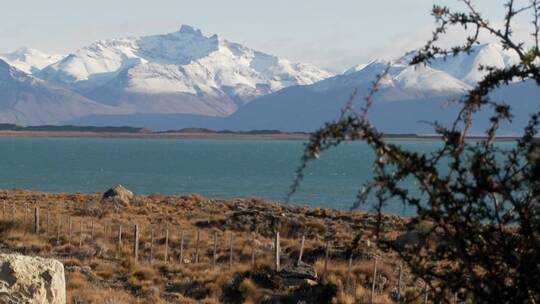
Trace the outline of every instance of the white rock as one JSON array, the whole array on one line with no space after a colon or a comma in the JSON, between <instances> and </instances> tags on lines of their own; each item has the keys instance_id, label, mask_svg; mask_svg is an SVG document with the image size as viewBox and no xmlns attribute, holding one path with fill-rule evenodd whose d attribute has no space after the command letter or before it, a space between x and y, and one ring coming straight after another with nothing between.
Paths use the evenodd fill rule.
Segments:
<instances>
[{"instance_id":1,"label":"white rock","mask_svg":"<svg viewBox=\"0 0 540 304\"><path fill-rule=\"evenodd\" d=\"M129 205L134 196L133 192L121 185L118 185L106 191L103 195L103 199L106 200L110 200L114 201L119 202L124 205Z\"/></svg>"},{"instance_id":2,"label":"white rock","mask_svg":"<svg viewBox=\"0 0 540 304\"><path fill-rule=\"evenodd\" d=\"M58 304L62 304L66 303L66 290L63 264L57 260L26 256L15 254L0 254L0 303Z\"/></svg>"}]
</instances>

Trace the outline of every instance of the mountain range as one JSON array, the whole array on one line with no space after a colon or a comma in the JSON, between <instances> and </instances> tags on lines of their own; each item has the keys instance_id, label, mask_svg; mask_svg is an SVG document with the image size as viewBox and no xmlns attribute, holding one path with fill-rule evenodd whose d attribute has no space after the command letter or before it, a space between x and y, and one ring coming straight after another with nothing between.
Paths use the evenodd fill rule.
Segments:
<instances>
[{"instance_id":1,"label":"mountain range","mask_svg":"<svg viewBox=\"0 0 540 304\"><path fill-rule=\"evenodd\" d=\"M362 98L368 91L375 77L387 68L387 62L375 60L367 64L360 64L336 75L310 64L292 62L286 59L264 53L213 35L205 36L200 30L184 25L179 31L162 35L113 39L96 42L67 55L48 55L39 51L25 48L6 54L0 54L0 122L24 125L61 124L144 127L156 130L167 130L193 127L236 130L273 129L285 131L313 131L327 121L336 119L354 89L358 90L357 107L362 107ZM506 67L518 61L517 55L496 44L476 45L471 53L433 61L428 65L409 66L414 51L390 62L389 74L383 79L369 118L386 133L433 133L433 127L420 121L449 122L457 112L457 106L446 103L448 99L459 97L472 88L485 74L481 66ZM540 92L535 84L515 82L498 90L492 96L509 102L515 110L514 124L503 127L507 134L517 133L526 120L528 113L538 108L535 101ZM480 133L486 126L484 122L476 125L475 132ZM490 114L488 110L476 115L481 118Z\"/></svg>"}]
</instances>

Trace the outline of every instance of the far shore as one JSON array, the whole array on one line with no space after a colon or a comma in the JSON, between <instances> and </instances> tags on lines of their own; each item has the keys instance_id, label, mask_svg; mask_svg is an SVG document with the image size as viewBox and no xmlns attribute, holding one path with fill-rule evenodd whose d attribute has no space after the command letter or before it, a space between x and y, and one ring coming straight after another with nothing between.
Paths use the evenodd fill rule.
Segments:
<instances>
[{"instance_id":1,"label":"far shore","mask_svg":"<svg viewBox=\"0 0 540 304\"><path fill-rule=\"evenodd\" d=\"M183 132L142 132L138 133L118 132L93 132L71 131L0 131L0 137L41 137L64 138L122 138L162 139L212 139L235 140L307 140L310 134L302 133L286 133L264 134L225 133L191 132L187 133Z\"/></svg>"},{"instance_id":2,"label":"far shore","mask_svg":"<svg viewBox=\"0 0 540 304\"><path fill-rule=\"evenodd\" d=\"M264 133L260 134L256 133L212 132L117 132L102 132L80 131L22 131L0 130L0 137L6 138L13 137L26 137L30 138L34 137L43 138L94 138L143 139L182 139L186 140L193 139L232 140L308 140L311 134L307 133L290 133L286 132L274 133ZM427 136L419 135L415 136L410 134L402 135L388 135L387 140L408 141L439 141L441 137L429 135ZM517 139L514 137L501 137L496 141L511 141ZM474 140L483 138L476 136L472 136L468 138Z\"/></svg>"}]
</instances>

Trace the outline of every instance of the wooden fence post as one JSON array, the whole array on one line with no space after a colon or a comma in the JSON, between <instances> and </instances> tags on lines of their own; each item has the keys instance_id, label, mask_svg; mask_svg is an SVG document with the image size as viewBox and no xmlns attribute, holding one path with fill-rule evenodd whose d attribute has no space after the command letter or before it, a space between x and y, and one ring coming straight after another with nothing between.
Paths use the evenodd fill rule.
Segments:
<instances>
[{"instance_id":1,"label":"wooden fence post","mask_svg":"<svg viewBox=\"0 0 540 304\"><path fill-rule=\"evenodd\" d=\"M402 285L401 287L402 281L402 276L403 266L404 265L400 264L399 269L398 281L397 290L397 299L396 304L400 304L401 302L401 291Z\"/></svg>"},{"instance_id":2,"label":"wooden fence post","mask_svg":"<svg viewBox=\"0 0 540 304\"><path fill-rule=\"evenodd\" d=\"M118 258L121 257L122 245L122 224L119 224L118 235L118 245L117 256Z\"/></svg>"},{"instance_id":3,"label":"wooden fence post","mask_svg":"<svg viewBox=\"0 0 540 304\"><path fill-rule=\"evenodd\" d=\"M6 201L3 201L3 217L6 218Z\"/></svg>"},{"instance_id":4,"label":"wooden fence post","mask_svg":"<svg viewBox=\"0 0 540 304\"><path fill-rule=\"evenodd\" d=\"M167 263L168 261L168 251L169 235L169 230L170 229L166 228L165 237L165 248L164 259L164 263Z\"/></svg>"},{"instance_id":5,"label":"wooden fence post","mask_svg":"<svg viewBox=\"0 0 540 304\"><path fill-rule=\"evenodd\" d=\"M377 278L377 273L378 257L375 257L374 265L372 282L371 295L371 302L372 304L374 303L375 291L376 284Z\"/></svg>"},{"instance_id":6,"label":"wooden fence post","mask_svg":"<svg viewBox=\"0 0 540 304\"><path fill-rule=\"evenodd\" d=\"M61 216L57 215L57 226L56 241L56 245L59 246L60 244L61 225Z\"/></svg>"},{"instance_id":7,"label":"wooden fence post","mask_svg":"<svg viewBox=\"0 0 540 304\"><path fill-rule=\"evenodd\" d=\"M181 231L180 248L180 263L183 264L184 262L184 233L185 233L183 229Z\"/></svg>"},{"instance_id":8,"label":"wooden fence post","mask_svg":"<svg viewBox=\"0 0 540 304\"><path fill-rule=\"evenodd\" d=\"M351 253L349 257L348 264L347 274L346 278L345 291L347 294L350 290L351 286L351 276L352 268L353 254Z\"/></svg>"},{"instance_id":9,"label":"wooden fence post","mask_svg":"<svg viewBox=\"0 0 540 304\"><path fill-rule=\"evenodd\" d=\"M50 211L51 210L47 209L46 216L46 235L47 239L49 238L50 234Z\"/></svg>"},{"instance_id":10,"label":"wooden fence post","mask_svg":"<svg viewBox=\"0 0 540 304\"><path fill-rule=\"evenodd\" d=\"M280 238L279 231L276 230L274 240L274 262L275 270L278 271L280 270Z\"/></svg>"},{"instance_id":11,"label":"wooden fence post","mask_svg":"<svg viewBox=\"0 0 540 304\"><path fill-rule=\"evenodd\" d=\"M29 210L28 205L28 203L25 203L24 220L23 220L25 228L25 234L30 229L29 226L30 226L28 222L29 218L28 217Z\"/></svg>"},{"instance_id":12,"label":"wooden fence post","mask_svg":"<svg viewBox=\"0 0 540 304\"><path fill-rule=\"evenodd\" d=\"M230 233L229 244L230 242L229 259L229 268L232 268L233 262L233 246L234 236L232 230Z\"/></svg>"},{"instance_id":13,"label":"wooden fence post","mask_svg":"<svg viewBox=\"0 0 540 304\"><path fill-rule=\"evenodd\" d=\"M39 207L35 207L34 210L34 233L38 235L39 233L40 226L39 215Z\"/></svg>"},{"instance_id":14,"label":"wooden fence post","mask_svg":"<svg viewBox=\"0 0 540 304\"><path fill-rule=\"evenodd\" d=\"M325 245L325 256L324 260L323 277L326 276L328 269L329 250L329 245L330 241L327 237Z\"/></svg>"},{"instance_id":15,"label":"wooden fence post","mask_svg":"<svg viewBox=\"0 0 540 304\"><path fill-rule=\"evenodd\" d=\"M91 222L91 233L90 238L93 242L94 238L95 228L95 224L93 220Z\"/></svg>"},{"instance_id":16,"label":"wooden fence post","mask_svg":"<svg viewBox=\"0 0 540 304\"><path fill-rule=\"evenodd\" d=\"M151 228L151 234L150 251L150 258L149 256L150 264L154 263L153 262L154 256L154 239L155 237L154 232L154 228Z\"/></svg>"},{"instance_id":17,"label":"wooden fence post","mask_svg":"<svg viewBox=\"0 0 540 304\"><path fill-rule=\"evenodd\" d=\"M301 242L300 250L297 262L297 266L298 264L299 266L302 261L302 258L304 249L305 239L305 233L302 235Z\"/></svg>"},{"instance_id":18,"label":"wooden fence post","mask_svg":"<svg viewBox=\"0 0 540 304\"><path fill-rule=\"evenodd\" d=\"M251 267L254 267L256 263L255 261L256 255L255 233L252 233L251 246L252 247L251 254Z\"/></svg>"},{"instance_id":19,"label":"wooden fence post","mask_svg":"<svg viewBox=\"0 0 540 304\"><path fill-rule=\"evenodd\" d=\"M135 223L134 230L134 243L133 252L135 260L136 261L138 261L139 247L139 226L136 224Z\"/></svg>"},{"instance_id":20,"label":"wooden fence post","mask_svg":"<svg viewBox=\"0 0 540 304\"><path fill-rule=\"evenodd\" d=\"M71 245L72 229L72 218L73 217L69 216L68 221L69 221L68 226L68 245Z\"/></svg>"},{"instance_id":21,"label":"wooden fence post","mask_svg":"<svg viewBox=\"0 0 540 304\"><path fill-rule=\"evenodd\" d=\"M213 238L213 264L215 267L217 260L217 233L218 232L214 231Z\"/></svg>"},{"instance_id":22,"label":"wooden fence post","mask_svg":"<svg viewBox=\"0 0 540 304\"><path fill-rule=\"evenodd\" d=\"M196 243L195 260L195 264L198 264L199 260L199 248L200 238L200 234L199 230L197 230L196 235Z\"/></svg>"},{"instance_id":23,"label":"wooden fence post","mask_svg":"<svg viewBox=\"0 0 540 304\"><path fill-rule=\"evenodd\" d=\"M80 234L79 243L79 247L82 247L84 234L84 222L82 219L80 222Z\"/></svg>"}]
</instances>

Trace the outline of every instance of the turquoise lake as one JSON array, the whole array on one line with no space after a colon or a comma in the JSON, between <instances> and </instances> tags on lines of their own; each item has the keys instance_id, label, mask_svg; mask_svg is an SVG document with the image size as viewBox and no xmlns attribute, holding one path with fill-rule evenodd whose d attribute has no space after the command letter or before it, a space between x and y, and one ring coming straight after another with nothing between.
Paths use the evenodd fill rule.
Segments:
<instances>
[{"instance_id":1,"label":"turquoise lake","mask_svg":"<svg viewBox=\"0 0 540 304\"><path fill-rule=\"evenodd\" d=\"M21 188L41 191L64 192L102 192L114 185L121 184L140 194L160 193L165 194L181 194L198 193L211 198L226 198L259 197L275 201L283 202L295 175L305 142L278 140L273 141L219 140L118 139L82 138L0 138L0 188L5 189ZM306 205L348 209L354 200L359 186L371 176L373 154L364 143L356 142L342 145L335 149L322 154L320 159L308 166L305 178L299 190L292 198L290 203ZM416 150L429 152L435 150L440 143L433 141L402 141L402 145ZM398 204L387 206L385 211L400 214L404 212L402 207ZM365 211L371 206L364 206Z\"/></svg>"}]
</instances>

